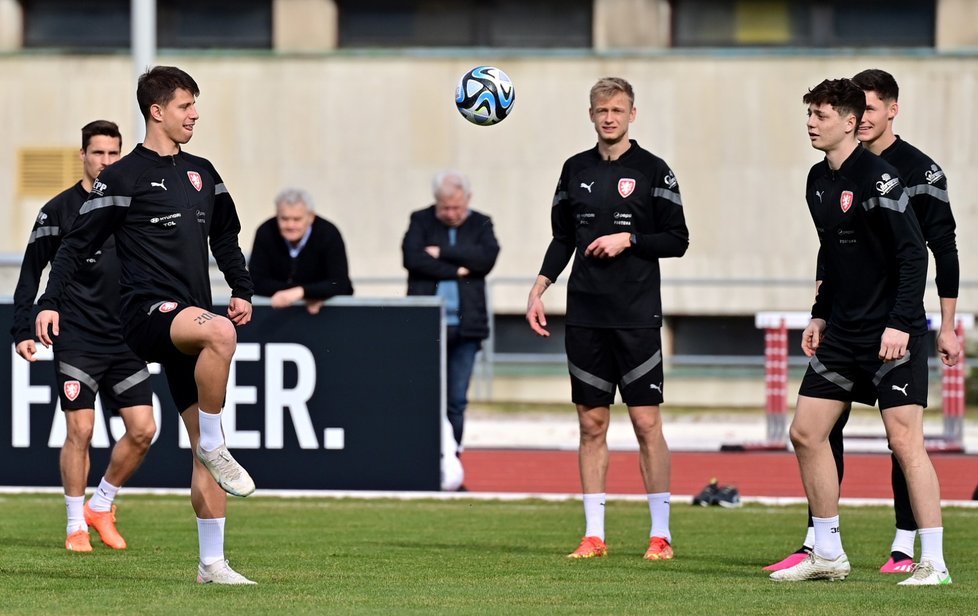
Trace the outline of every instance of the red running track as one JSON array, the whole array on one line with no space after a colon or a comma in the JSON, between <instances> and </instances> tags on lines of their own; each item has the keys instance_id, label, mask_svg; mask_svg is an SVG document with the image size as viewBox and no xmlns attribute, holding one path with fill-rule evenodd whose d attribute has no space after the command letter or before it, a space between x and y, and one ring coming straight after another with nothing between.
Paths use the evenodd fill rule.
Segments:
<instances>
[{"instance_id":1,"label":"red running track","mask_svg":"<svg viewBox=\"0 0 978 616\"><path fill-rule=\"evenodd\" d=\"M672 452L672 494L695 495L715 476L721 485L734 484L744 497L803 497L804 493L796 460L793 452ZM580 493L577 451L469 449L462 454L466 488L471 491L533 493ZM890 483L890 456L886 454L851 454L846 456L845 478L842 489L843 498L892 498ZM970 500L978 482L978 456L959 454L933 454L931 458L940 480L942 498L948 500ZM638 468L638 452L611 452L606 492L613 494L644 494L644 490Z\"/></svg>"}]
</instances>

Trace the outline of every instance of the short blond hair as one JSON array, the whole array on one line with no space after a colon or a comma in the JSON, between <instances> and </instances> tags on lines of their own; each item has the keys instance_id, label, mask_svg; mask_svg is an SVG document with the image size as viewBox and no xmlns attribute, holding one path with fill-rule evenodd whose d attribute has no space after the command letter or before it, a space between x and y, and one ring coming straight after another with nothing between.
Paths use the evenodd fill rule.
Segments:
<instances>
[{"instance_id":1,"label":"short blond hair","mask_svg":"<svg viewBox=\"0 0 978 616\"><path fill-rule=\"evenodd\" d=\"M590 90L590 106L593 108L596 102L600 100L607 100L620 93L624 93L629 99L630 105L634 106L634 91L631 84L624 79L616 77L606 77L599 80Z\"/></svg>"}]
</instances>

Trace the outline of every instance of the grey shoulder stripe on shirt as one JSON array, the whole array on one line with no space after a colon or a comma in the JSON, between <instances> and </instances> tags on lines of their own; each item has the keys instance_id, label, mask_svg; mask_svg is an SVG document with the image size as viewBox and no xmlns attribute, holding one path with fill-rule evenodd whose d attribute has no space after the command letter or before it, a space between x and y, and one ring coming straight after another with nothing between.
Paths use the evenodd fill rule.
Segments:
<instances>
[{"instance_id":1,"label":"grey shoulder stripe on shirt","mask_svg":"<svg viewBox=\"0 0 978 616\"><path fill-rule=\"evenodd\" d=\"M129 207L132 198L128 196L122 196L115 195L90 199L84 203L80 210L79 214L85 214L97 209L108 207Z\"/></svg>"},{"instance_id":2,"label":"grey shoulder stripe on shirt","mask_svg":"<svg viewBox=\"0 0 978 616\"><path fill-rule=\"evenodd\" d=\"M926 194L946 203L949 203L949 197L946 189L942 189L928 184L921 184L914 186L909 186L905 188L906 194L911 198L921 194Z\"/></svg>"},{"instance_id":3,"label":"grey shoulder stripe on shirt","mask_svg":"<svg viewBox=\"0 0 978 616\"><path fill-rule=\"evenodd\" d=\"M32 232L29 238L28 244L33 243L36 239L44 237L55 237L60 235L60 227L56 226L48 226L44 227L40 227Z\"/></svg>"},{"instance_id":4,"label":"grey shoulder stripe on shirt","mask_svg":"<svg viewBox=\"0 0 978 616\"><path fill-rule=\"evenodd\" d=\"M224 183L223 182L215 185L215 195L223 194L227 194L229 192L226 187Z\"/></svg>"},{"instance_id":5,"label":"grey shoulder stripe on shirt","mask_svg":"<svg viewBox=\"0 0 978 616\"><path fill-rule=\"evenodd\" d=\"M560 191L555 194L554 199L552 203L553 206L557 205L560 202L567 199L567 191Z\"/></svg>"},{"instance_id":6,"label":"grey shoulder stripe on shirt","mask_svg":"<svg viewBox=\"0 0 978 616\"><path fill-rule=\"evenodd\" d=\"M652 196L662 198L672 202L682 208L682 200L680 195L673 191L663 188L658 187L653 189Z\"/></svg>"},{"instance_id":7,"label":"grey shoulder stripe on shirt","mask_svg":"<svg viewBox=\"0 0 978 616\"><path fill-rule=\"evenodd\" d=\"M610 393L614 391L615 387L614 384L601 378L589 373L569 362L568 363L569 371L572 376L585 383L602 391Z\"/></svg>"},{"instance_id":8,"label":"grey shoulder stripe on shirt","mask_svg":"<svg viewBox=\"0 0 978 616\"><path fill-rule=\"evenodd\" d=\"M841 388L847 392L851 392L854 386L854 383L840 374L830 370L814 355L810 361L810 366L815 373Z\"/></svg>"},{"instance_id":9,"label":"grey shoulder stripe on shirt","mask_svg":"<svg viewBox=\"0 0 978 616\"><path fill-rule=\"evenodd\" d=\"M862 205L865 210L869 211L877 207L893 210L899 213L903 213L909 204L909 200L906 193L902 193L899 199L893 199L885 197L873 197L864 201Z\"/></svg>"},{"instance_id":10,"label":"grey shoulder stripe on shirt","mask_svg":"<svg viewBox=\"0 0 978 616\"><path fill-rule=\"evenodd\" d=\"M662 359L661 351L657 351L650 358L635 368L623 375L621 379L621 385L626 386L643 376L660 364Z\"/></svg>"}]
</instances>

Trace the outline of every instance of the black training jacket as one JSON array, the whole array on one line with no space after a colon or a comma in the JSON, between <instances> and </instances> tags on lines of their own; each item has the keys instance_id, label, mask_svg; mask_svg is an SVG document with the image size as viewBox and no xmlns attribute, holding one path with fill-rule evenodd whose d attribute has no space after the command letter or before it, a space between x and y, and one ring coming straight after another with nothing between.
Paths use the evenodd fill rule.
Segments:
<instances>
[{"instance_id":1,"label":"black training jacket","mask_svg":"<svg viewBox=\"0 0 978 616\"><path fill-rule=\"evenodd\" d=\"M897 140L879 155L897 169L927 244L935 258L936 273L935 277L938 294L941 298L957 298L959 289L959 262L956 244L956 225L949 202L946 177L942 169L926 154L897 136Z\"/></svg>"},{"instance_id":2,"label":"black training jacket","mask_svg":"<svg viewBox=\"0 0 978 616\"><path fill-rule=\"evenodd\" d=\"M947 182L944 172L930 157L897 136L897 140L880 154L881 158L895 167L900 176L927 245L934 256L936 269L935 278L938 295L942 298L958 298L960 269L956 243L956 225L950 205L947 188ZM820 280L823 274L823 269L820 264L816 276Z\"/></svg>"},{"instance_id":3,"label":"black training jacket","mask_svg":"<svg viewBox=\"0 0 978 616\"><path fill-rule=\"evenodd\" d=\"M577 154L565 162L558 183L551 213L553 237L539 273L554 282L573 255L573 265L568 281L566 323L574 326L621 328L662 327L659 257L681 257L688 249L689 237L676 176L664 161L641 147L632 139L631 146L618 160L603 161L597 147ZM636 243L615 258L584 257L585 248L596 238L622 232L634 234Z\"/></svg>"},{"instance_id":4,"label":"black training jacket","mask_svg":"<svg viewBox=\"0 0 978 616\"><path fill-rule=\"evenodd\" d=\"M210 309L212 305L208 245L231 290L231 296L251 301L253 287L238 241L240 224L234 204L221 178L208 160L181 151L174 155L162 156L138 144L132 152L104 170L96 180L89 198L83 205L73 228L64 238L53 264L46 291L38 303L41 308L59 309L64 302L66 286L75 276L82 259L114 234L121 267L121 307L123 325L145 305L161 301L175 301Z\"/></svg>"},{"instance_id":5,"label":"black training jacket","mask_svg":"<svg viewBox=\"0 0 978 616\"><path fill-rule=\"evenodd\" d=\"M330 221L315 215L307 243L295 258L290 255L288 244L279 231L277 219L273 217L260 225L256 232L248 265L257 295L269 297L280 291L301 285L305 299L327 299L339 295L353 295L353 287L349 277L348 264L344 241L337 227Z\"/></svg>"},{"instance_id":6,"label":"black training jacket","mask_svg":"<svg viewBox=\"0 0 978 616\"><path fill-rule=\"evenodd\" d=\"M927 258L921 230L895 168L861 146L856 148L837 171L831 169L825 159L811 168L806 185L806 198L820 241L819 262L823 264L824 274L812 311L812 317L825 319L831 327L842 334L863 339L879 338L886 326L915 335L927 332L923 303Z\"/></svg>"},{"instance_id":7,"label":"black training jacket","mask_svg":"<svg viewBox=\"0 0 978 616\"><path fill-rule=\"evenodd\" d=\"M426 208L412 212L408 228L402 241L402 262L408 273L407 296L435 295L440 281L452 280L458 282L459 298L459 332L462 337L484 339L489 335L489 318L487 308L485 279L495 265L500 249L490 216L470 209L467 217L457 229L455 245L449 243L449 228L435 216L435 204ZM440 246L440 257L436 259L423 250L427 246ZM458 278L457 270L460 266L469 269L469 276Z\"/></svg>"},{"instance_id":8,"label":"black training jacket","mask_svg":"<svg viewBox=\"0 0 978 616\"><path fill-rule=\"evenodd\" d=\"M60 318L60 333L56 340L58 350L76 350L106 353L119 353L128 351L122 335L119 319L119 267L114 240L111 236L101 247L86 257L65 287ZM80 181L53 198L42 207L34 223L25 252L14 296L14 314L11 335L15 344L35 337L34 314L33 308L43 271L55 257L64 236L71 228L88 195Z\"/></svg>"}]
</instances>

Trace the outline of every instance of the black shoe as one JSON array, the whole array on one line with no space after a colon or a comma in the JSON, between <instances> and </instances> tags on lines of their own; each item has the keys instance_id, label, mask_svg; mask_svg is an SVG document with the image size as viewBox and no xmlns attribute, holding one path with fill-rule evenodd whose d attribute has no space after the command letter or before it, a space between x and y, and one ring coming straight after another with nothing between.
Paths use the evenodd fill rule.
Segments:
<instances>
[{"instance_id":1,"label":"black shoe","mask_svg":"<svg viewBox=\"0 0 978 616\"><path fill-rule=\"evenodd\" d=\"M729 485L720 488L715 497L714 504L727 508L732 508L742 506L741 498L739 492L735 486Z\"/></svg>"},{"instance_id":2,"label":"black shoe","mask_svg":"<svg viewBox=\"0 0 978 616\"><path fill-rule=\"evenodd\" d=\"M707 486L697 495L693 499L692 504L702 506L704 507L716 504L716 499L718 495L719 487L716 478L713 478Z\"/></svg>"}]
</instances>

